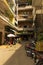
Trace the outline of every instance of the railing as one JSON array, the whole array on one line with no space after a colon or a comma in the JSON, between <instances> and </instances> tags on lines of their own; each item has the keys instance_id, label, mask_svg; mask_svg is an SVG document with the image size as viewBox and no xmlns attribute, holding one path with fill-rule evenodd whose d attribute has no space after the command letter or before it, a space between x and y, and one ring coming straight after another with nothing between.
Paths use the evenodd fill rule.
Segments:
<instances>
[{"instance_id":1,"label":"railing","mask_svg":"<svg viewBox=\"0 0 43 65\"><path fill-rule=\"evenodd\" d=\"M26 6L24 7L18 7L18 10L27 10L28 9L29 10L33 10L33 7L31 6Z\"/></svg>"},{"instance_id":2,"label":"railing","mask_svg":"<svg viewBox=\"0 0 43 65\"><path fill-rule=\"evenodd\" d=\"M25 28L23 27L18 29L23 29L24 31L29 30L33 30L32 26L31 28Z\"/></svg>"},{"instance_id":3,"label":"railing","mask_svg":"<svg viewBox=\"0 0 43 65\"><path fill-rule=\"evenodd\" d=\"M23 1L18 1L19 6L28 5L32 5L32 1L28 2L30 1L26 1L22 2Z\"/></svg>"},{"instance_id":4,"label":"railing","mask_svg":"<svg viewBox=\"0 0 43 65\"><path fill-rule=\"evenodd\" d=\"M28 28L20 27L22 28L18 27L17 26L18 30L28 31L26 30L34 30L34 28L30 27L32 28Z\"/></svg>"},{"instance_id":5,"label":"railing","mask_svg":"<svg viewBox=\"0 0 43 65\"><path fill-rule=\"evenodd\" d=\"M22 17L18 16L17 19L18 17L18 21L24 21L33 20L33 16L26 16Z\"/></svg>"},{"instance_id":6,"label":"railing","mask_svg":"<svg viewBox=\"0 0 43 65\"><path fill-rule=\"evenodd\" d=\"M7 17L2 14L0 14L0 16L1 16L8 21L10 21L8 17Z\"/></svg>"},{"instance_id":7,"label":"railing","mask_svg":"<svg viewBox=\"0 0 43 65\"><path fill-rule=\"evenodd\" d=\"M26 14L22 14L18 16L23 17L25 17L23 16L28 17L28 15Z\"/></svg>"}]
</instances>

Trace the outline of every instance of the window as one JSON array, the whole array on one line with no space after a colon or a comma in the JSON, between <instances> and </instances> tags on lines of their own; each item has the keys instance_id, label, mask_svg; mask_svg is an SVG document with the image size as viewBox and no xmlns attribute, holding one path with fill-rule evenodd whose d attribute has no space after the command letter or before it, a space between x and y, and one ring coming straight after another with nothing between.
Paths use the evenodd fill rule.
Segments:
<instances>
[{"instance_id":1,"label":"window","mask_svg":"<svg viewBox=\"0 0 43 65\"><path fill-rule=\"evenodd\" d=\"M32 5L32 0L27 0L28 4L31 5Z\"/></svg>"},{"instance_id":2,"label":"window","mask_svg":"<svg viewBox=\"0 0 43 65\"><path fill-rule=\"evenodd\" d=\"M27 25L24 25L24 28L27 28Z\"/></svg>"}]
</instances>

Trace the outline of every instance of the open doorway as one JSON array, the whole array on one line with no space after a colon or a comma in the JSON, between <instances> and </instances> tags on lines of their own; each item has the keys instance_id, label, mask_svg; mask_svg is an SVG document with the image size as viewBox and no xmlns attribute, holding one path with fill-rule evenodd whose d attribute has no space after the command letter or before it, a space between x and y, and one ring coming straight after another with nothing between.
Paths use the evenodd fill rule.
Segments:
<instances>
[{"instance_id":1,"label":"open doorway","mask_svg":"<svg viewBox=\"0 0 43 65\"><path fill-rule=\"evenodd\" d=\"M0 32L0 46L2 43L2 32Z\"/></svg>"}]
</instances>

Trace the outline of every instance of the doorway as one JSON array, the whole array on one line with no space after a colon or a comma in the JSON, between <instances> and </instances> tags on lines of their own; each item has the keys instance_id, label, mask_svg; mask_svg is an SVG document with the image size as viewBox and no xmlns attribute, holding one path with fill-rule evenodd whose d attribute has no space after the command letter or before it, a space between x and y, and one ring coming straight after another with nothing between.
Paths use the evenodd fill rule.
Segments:
<instances>
[{"instance_id":1,"label":"doorway","mask_svg":"<svg viewBox=\"0 0 43 65\"><path fill-rule=\"evenodd\" d=\"M2 43L2 32L0 32L0 46Z\"/></svg>"}]
</instances>

